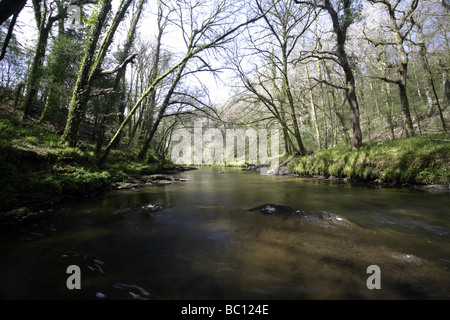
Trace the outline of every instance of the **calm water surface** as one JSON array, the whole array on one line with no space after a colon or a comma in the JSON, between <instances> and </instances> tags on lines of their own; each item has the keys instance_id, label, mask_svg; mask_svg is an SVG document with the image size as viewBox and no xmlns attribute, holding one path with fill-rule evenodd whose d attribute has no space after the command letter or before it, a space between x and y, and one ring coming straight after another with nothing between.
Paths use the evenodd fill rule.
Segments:
<instances>
[{"instance_id":1,"label":"calm water surface","mask_svg":"<svg viewBox=\"0 0 450 320\"><path fill-rule=\"evenodd\" d=\"M411 299L450 299L450 197L448 193L440 194L408 189L379 188L338 183L287 176L264 176L234 168L202 168L198 170L174 174L189 180L165 186L152 186L136 190L126 190L79 201L15 226L2 226L0 236L0 299ZM324 228L281 217L263 215L248 210L266 203L285 205L298 209L313 211L325 210L355 222L353 227ZM115 211L127 204L165 204L166 209L154 217L115 215ZM368 290L366 268L371 265L379 265L381 272L381 290ZM68 265L78 265L81 270L81 290L67 290Z\"/></svg>"}]
</instances>

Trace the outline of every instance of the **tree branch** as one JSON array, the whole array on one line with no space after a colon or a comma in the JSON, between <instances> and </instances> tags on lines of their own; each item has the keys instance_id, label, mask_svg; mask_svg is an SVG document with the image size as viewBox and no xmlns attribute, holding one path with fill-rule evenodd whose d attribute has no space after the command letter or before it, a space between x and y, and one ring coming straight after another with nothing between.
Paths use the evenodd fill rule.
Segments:
<instances>
[{"instance_id":1,"label":"tree branch","mask_svg":"<svg viewBox=\"0 0 450 320\"><path fill-rule=\"evenodd\" d=\"M7 48L12 37L13 31L15 25L19 14L25 5L25 3L24 3L21 8L16 11L13 15L13 17L8 28L8 31L2 47L0 57L0 61L3 59L6 53Z\"/></svg>"},{"instance_id":2,"label":"tree branch","mask_svg":"<svg viewBox=\"0 0 450 320\"><path fill-rule=\"evenodd\" d=\"M332 87L336 88L336 89L349 90L349 88L337 85L334 84L326 80L321 79L323 80L321 80L313 77L310 78L318 83L322 83Z\"/></svg>"},{"instance_id":3,"label":"tree branch","mask_svg":"<svg viewBox=\"0 0 450 320\"><path fill-rule=\"evenodd\" d=\"M125 68L128 63L133 63L133 61L136 57L138 54L135 52L130 55L119 65L112 69L104 70L99 73L99 76L108 75L106 74L111 74L115 73L124 68Z\"/></svg>"},{"instance_id":4,"label":"tree branch","mask_svg":"<svg viewBox=\"0 0 450 320\"><path fill-rule=\"evenodd\" d=\"M382 80L388 83L397 84L397 86L400 82L401 84L401 80L395 80L389 79L385 77L373 76L367 76L370 78Z\"/></svg>"}]
</instances>

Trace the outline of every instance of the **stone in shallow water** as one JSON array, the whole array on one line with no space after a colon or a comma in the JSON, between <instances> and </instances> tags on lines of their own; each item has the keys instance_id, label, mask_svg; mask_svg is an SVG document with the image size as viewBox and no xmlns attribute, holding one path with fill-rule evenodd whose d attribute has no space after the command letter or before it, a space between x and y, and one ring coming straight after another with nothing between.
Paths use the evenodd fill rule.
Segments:
<instances>
[{"instance_id":1,"label":"stone in shallow water","mask_svg":"<svg viewBox=\"0 0 450 320\"><path fill-rule=\"evenodd\" d=\"M394 253L392 256L397 259L403 261L418 265L420 265L424 263L424 260L411 254L402 254L404 253L396 254Z\"/></svg>"},{"instance_id":2,"label":"stone in shallow water","mask_svg":"<svg viewBox=\"0 0 450 320\"><path fill-rule=\"evenodd\" d=\"M118 182L113 185L116 189L120 190L125 189L132 189L137 188L140 186L136 183L124 182Z\"/></svg>"},{"instance_id":3,"label":"stone in shallow water","mask_svg":"<svg viewBox=\"0 0 450 320\"><path fill-rule=\"evenodd\" d=\"M309 212L297 209L294 209L287 206L272 204L264 204L264 205L253 208L248 211L258 211L265 215L269 215L282 216L291 218L301 220L314 225L324 227L329 227L334 225L338 225L345 226L349 227L353 225L350 221L334 214L322 211L314 212L316 211Z\"/></svg>"},{"instance_id":4,"label":"stone in shallow water","mask_svg":"<svg viewBox=\"0 0 450 320\"><path fill-rule=\"evenodd\" d=\"M136 215L153 216L157 214L165 208L164 206L156 204L152 204L150 203L148 204L135 204L123 207L115 211L114 214L124 216Z\"/></svg>"}]
</instances>

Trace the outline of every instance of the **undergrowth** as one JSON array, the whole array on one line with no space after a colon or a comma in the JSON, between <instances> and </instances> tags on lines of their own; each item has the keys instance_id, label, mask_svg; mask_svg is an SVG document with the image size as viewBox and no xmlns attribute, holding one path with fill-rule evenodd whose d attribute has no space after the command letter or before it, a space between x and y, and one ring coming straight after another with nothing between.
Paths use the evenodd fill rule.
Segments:
<instances>
[{"instance_id":1,"label":"undergrowth","mask_svg":"<svg viewBox=\"0 0 450 320\"><path fill-rule=\"evenodd\" d=\"M107 162L101 168L97 164L99 155L94 146L86 143L80 142L77 148L73 148L59 141L59 135L32 121L25 122L12 117L1 115L0 120L0 168L1 172L0 181L0 212L20 206L27 206L40 205L44 202L58 202L62 199L78 197L97 193L101 190L107 188L114 182L130 179L136 175L140 175L158 173L165 169L170 169L176 167L167 159L160 159L154 155L152 162L144 163L134 160L136 155L133 150L113 150Z\"/></svg>"},{"instance_id":2,"label":"undergrowth","mask_svg":"<svg viewBox=\"0 0 450 320\"><path fill-rule=\"evenodd\" d=\"M449 132L426 137L416 137L404 138L388 141L369 143L364 143L359 150L352 151L350 147L341 147L317 151L312 155L298 157L289 163L288 167L292 172L302 175L321 175L363 181L373 181L378 179L384 182L407 184L450 184L450 178L450 142L444 141L450 138Z\"/></svg>"}]
</instances>

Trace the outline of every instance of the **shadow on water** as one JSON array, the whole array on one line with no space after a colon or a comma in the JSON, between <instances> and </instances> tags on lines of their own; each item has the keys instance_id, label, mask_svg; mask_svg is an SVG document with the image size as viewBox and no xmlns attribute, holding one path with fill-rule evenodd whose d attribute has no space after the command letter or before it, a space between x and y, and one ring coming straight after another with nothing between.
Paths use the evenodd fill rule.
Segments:
<instances>
[{"instance_id":1,"label":"shadow on water","mask_svg":"<svg viewBox=\"0 0 450 320\"><path fill-rule=\"evenodd\" d=\"M411 190L366 187L286 176L264 176L234 168L202 168L177 174L189 181L163 186L152 186L141 189L120 191L74 203L68 207L43 214L24 223L4 228L0 236L0 298L5 299L443 299L449 299L450 236L450 197L446 194L435 194ZM325 228L285 217L267 216L248 210L266 203L280 204L307 211L328 211L354 222L351 227L336 226ZM123 216L115 214L120 207L135 205L157 204L166 207L163 211L148 216L139 214ZM81 290L68 290L66 284L69 275L65 271L70 264L81 268ZM378 265L381 271L381 290L369 290L367 285L369 265Z\"/></svg>"}]
</instances>

